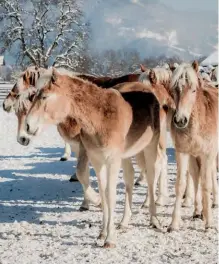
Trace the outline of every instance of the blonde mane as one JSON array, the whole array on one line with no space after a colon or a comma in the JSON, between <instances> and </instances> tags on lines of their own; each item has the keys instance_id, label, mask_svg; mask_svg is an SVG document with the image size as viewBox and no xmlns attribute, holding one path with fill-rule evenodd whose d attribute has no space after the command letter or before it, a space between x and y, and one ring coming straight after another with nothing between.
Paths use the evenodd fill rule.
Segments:
<instances>
[{"instance_id":1,"label":"blonde mane","mask_svg":"<svg viewBox=\"0 0 219 264\"><path fill-rule=\"evenodd\" d=\"M161 83L165 83L169 82L171 77L172 73L171 71L161 67L156 67L158 68L153 68L153 70L155 73L157 80L157 82L161 84ZM139 81L147 85L151 85L150 78L149 80L149 75L150 69L147 69L146 71L142 73L139 77Z\"/></svg>"},{"instance_id":2,"label":"blonde mane","mask_svg":"<svg viewBox=\"0 0 219 264\"><path fill-rule=\"evenodd\" d=\"M197 88L199 85L199 80L196 72L190 64L182 63L184 64L179 65L179 67L177 67L173 73L171 80L170 87L172 89L173 89L177 86L180 86L181 89L187 82L191 87Z\"/></svg>"},{"instance_id":3,"label":"blonde mane","mask_svg":"<svg viewBox=\"0 0 219 264\"><path fill-rule=\"evenodd\" d=\"M19 93L16 99L16 101L14 107L15 113L17 113L23 111L28 111L30 105L30 101L29 100L30 96L35 94L36 92L36 88L32 86L33 87L28 88L28 89L23 91Z\"/></svg>"},{"instance_id":4,"label":"blonde mane","mask_svg":"<svg viewBox=\"0 0 219 264\"><path fill-rule=\"evenodd\" d=\"M80 75L85 75L89 77L97 77L94 75L88 74L78 73L80 72L75 72L68 70L65 68L59 67L61 68L55 68L57 71L58 72L62 75L66 75L70 77L75 77L76 75L76 77Z\"/></svg>"},{"instance_id":5,"label":"blonde mane","mask_svg":"<svg viewBox=\"0 0 219 264\"><path fill-rule=\"evenodd\" d=\"M55 69L57 68L51 67L47 69L39 76L39 77L36 83L36 87L37 91L39 91L44 87L51 81L53 73L53 69L57 71L60 75L65 75L71 78L72 79L76 79L82 81L80 82L88 83L92 83L94 86L95 84L87 80L80 78L80 75L79 77L77 76L81 74L69 71L63 68ZM87 73L86 76L88 76Z\"/></svg>"}]
</instances>

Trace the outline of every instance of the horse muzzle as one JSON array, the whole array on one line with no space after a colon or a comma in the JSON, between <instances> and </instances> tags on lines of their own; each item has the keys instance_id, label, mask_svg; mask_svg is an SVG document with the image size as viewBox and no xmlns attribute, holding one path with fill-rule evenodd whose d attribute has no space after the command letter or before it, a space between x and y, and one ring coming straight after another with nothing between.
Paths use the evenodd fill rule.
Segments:
<instances>
[{"instance_id":1,"label":"horse muzzle","mask_svg":"<svg viewBox=\"0 0 219 264\"><path fill-rule=\"evenodd\" d=\"M3 110L9 113L10 112L12 111L13 107L12 106L7 104L8 103L3 102Z\"/></svg>"},{"instance_id":2,"label":"horse muzzle","mask_svg":"<svg viewBox=\"0 0 219 264\"><path fill-rule=\"evenodd\" d=\"M188 125L188 118L184 116L180 117L179 117L175 114L173 118L173 122L176 128L181 129L183 129L187 127Z\"/></svg>"},{"instance_id":3,"label":"horse muzzle","mask_svg":"<svg viewBox=\"0 0 219 264\"><path fill-rule=\"evenodd\" d=\"M17 143L19 143L24 146L25 146L29 145L30 141L30 139L26 137L22 136L24 137L19 137L17 141L19 142Z\"/></svg>"}]
</instances>

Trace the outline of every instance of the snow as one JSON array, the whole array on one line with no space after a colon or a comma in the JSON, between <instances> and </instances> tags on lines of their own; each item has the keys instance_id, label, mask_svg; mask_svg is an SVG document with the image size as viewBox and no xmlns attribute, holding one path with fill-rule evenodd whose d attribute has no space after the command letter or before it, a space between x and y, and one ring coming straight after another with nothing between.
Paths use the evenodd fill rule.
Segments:
<instances>
[{"instance_id":1,"label":"snow","mask_svg":"<svg viewBox=\"0 0 219 264\"><path fill-rule=\"evenodd\" d=\"M203 61L201 63L202 66L206 66L210 65L217 66L218 64L218 50L217 50L211 54Z\"/></svg>"},{"instance_id":2,"label":"snow","mask_svg":"<svg viewBox=\"0 0 219 264\"><path fill-rule=\"evenodd\" d=\"M33 140L31 146L23 147L16 142L16 136L17 122L14 114L7 114L0 108L1 129L0 134L0 254L0 264L10 263L29 264L51 263L56 264L73 263L145 263L197 263L217 263L217 233L215 229L205 233L203 221L199 220L191 220L193 208L182 208L183 223L180 232L166 233L159 232L149 227L149 217L148 210L142 210L140 207L145 197L145 187L135 187L133 199L133 215L128 232L118 232L117 248L111 250L101 248L97 238L100 228L102 217L100 209L91 207L89 212L78 212L79 207L82 201L82 189L79 183L70 183L68 180L75 167L75 157L66 162L60 162L59 158L63 153L63 142L57 132L55 127L49 127L39 136ZM168 165L170 198L169 205L162 207L158 207L158 217L164 227L170 224L174 200L174 188L176 169L173 150L170 139L168 139L169 145L168 151L169 161ZM120 174L117 194L116 223L121 220L124 204L124 183ZM92 169L91 183L97 187L96 178ZM214 209L214 219L216 224L217 209ZM136 178L140 172L136 170Z\"/></svg>"}]
</instances>

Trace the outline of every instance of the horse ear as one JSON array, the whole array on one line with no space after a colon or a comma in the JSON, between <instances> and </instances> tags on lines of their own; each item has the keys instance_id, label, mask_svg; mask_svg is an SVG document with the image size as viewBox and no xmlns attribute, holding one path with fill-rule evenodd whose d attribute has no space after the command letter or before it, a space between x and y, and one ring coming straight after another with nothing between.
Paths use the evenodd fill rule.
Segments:
<instances>
[{"instance_id":1,"label":"horse ear","mask_svg":"<svg viewBox=\"0 0 219 264\"><path fill-rule=\"evenodd\" d=\"M52 75L51 79L52 83L55 83L57 79L57 73L58 73L56 69L54 67L52 70Z\"/></svg>"},{"instance_id":2,"label":"horse ear","mask_svg":"<svg viewBox=\"0 0 219 264\"><path fill-rule=\"evenodd\" d=\"M24 73L23 79L25 80L23 81L27 81L30 76L30 74L28 70Z\"/></svg>"},{"instance_id":3,"label":"horse ear","mask_svg":"<svg viewBox=\"0 0 219 264\"><path fill-rule=\"evenodd\" d=\"M176 68L173 63L169 63L168 66L169 64L169 69L173 72Z\"/></svg>"},{"instance_id":4,"label":"horse ear","mask_svg":"<svg viewBox=\"0 0 219 264\"><path fill-rule=\"evenodd\" d=\"M29 97L29 101L32 102L33 102L36 92L34 92L30 94Z\"/></svg>"},{"instance_id":5,"label":"horse ear","mask_svg":"<svg viewBox=\"0 0 219 264\"><path fill-rule=\"evenodd\" d=\"M148 76L150 81L152 85L155 85L157 82L157 78L154 70L152 69L151 69Z\"/></svg>"},{"instance_id":6,"label":"horse ear","mask_svg":"<svg viewBox=\"0 0 219 264\"><path fill-rule=\"evenodd\" d=\"M146 67L144 65L140 64L140 68L142 72L145 72L146 71Z\"/></svg>"},{"instance_id":7,"label":"horse ear","mask_svg":"<svg viewBox=\"0 0 219 264\"><path fill-rule=\"evenodd\" d=\"M197 73L199 69L199 65L197 60L195 60L192 64L193 69L194 69Z\"/></svg>"}]
</instances>

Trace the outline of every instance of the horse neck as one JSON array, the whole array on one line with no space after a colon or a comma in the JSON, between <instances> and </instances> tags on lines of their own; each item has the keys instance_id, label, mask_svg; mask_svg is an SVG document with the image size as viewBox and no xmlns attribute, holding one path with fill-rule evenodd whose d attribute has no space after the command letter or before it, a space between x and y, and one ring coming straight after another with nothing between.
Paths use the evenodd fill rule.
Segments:
<instances>
[{"instance_id":1,"label":"horse neck","mask_svg":"<svg viewBox=\"0 0 219 264\"><path fill-rule=\"evenodd\" d=\"M217 122L218 103L217 98L218 98L217 93L217 91L214 91L213 88L198 88L197 90L197 94L196 101L193 108L192 115L193 118L196 118L200 125L204 125L204 126L209 122Z\"/></svg>"},{"instance_id":2,"label":"horse neck","mask_svg":"<svg viewBox=\"0 0 219 264\"><path fill-rule=\"evenodd\" d=\"M104 109L104 105L106 102L106 96L103 90L95 85L91 83L80 80L76 80L72 79L72 83L66 86L68 90L67 100L70 100L71 106L71 112L68 116L72 116L81 127L85 131L90 134L94 134L101 125L101 120L100 115L103 114Z\"/></svg>"}]
</instances>

